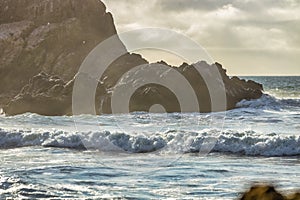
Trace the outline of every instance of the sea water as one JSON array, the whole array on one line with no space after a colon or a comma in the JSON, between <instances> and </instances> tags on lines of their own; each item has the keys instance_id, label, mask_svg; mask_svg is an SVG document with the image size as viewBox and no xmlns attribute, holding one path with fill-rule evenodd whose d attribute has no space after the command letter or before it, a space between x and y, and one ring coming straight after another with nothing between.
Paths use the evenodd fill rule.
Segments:
<instances>
[{"instance_id":1,"label":"sea water","mask_svg":"<svg viewBox=\"0 0 300 200\"><path fill-rule=\"evenodd\" d=\"M264 84L265 93L260 99L247 101L243 100L237 104L237 108L226 112L210 113L139 113L93 116L85 115L73 117L62 116L56 117L41 116L30 113L10 117L0 116L0 199L159 199L235 199L254 182L266 182L275 184L281 192L288 192L300 188L300 77L244 77Z\"/></svg>"}]
</instances>

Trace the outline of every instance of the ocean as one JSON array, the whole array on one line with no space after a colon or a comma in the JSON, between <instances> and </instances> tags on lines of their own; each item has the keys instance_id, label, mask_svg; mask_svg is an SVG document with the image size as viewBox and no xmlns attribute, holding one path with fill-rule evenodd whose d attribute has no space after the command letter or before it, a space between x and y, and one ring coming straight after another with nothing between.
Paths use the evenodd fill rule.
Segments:
<instances>
[{"instance_id":1,"label":"ocean","mask_svg":"<svg viewBox=\"0 0 300 200\"><path fill-rule=\"evenodd\" d=\"M256 81L264 85L264 94L260 99L247 101L243 100L237 104L237 108L226 112L210 113L139 113L93 116L83 115L74 117L68 116L49 117L30 113L11 117L0 116L0 199L236 199L255 182L266 182L274 184L284 193L300 188L300 77L241 77Z\"/></svg>"}]
</instances>

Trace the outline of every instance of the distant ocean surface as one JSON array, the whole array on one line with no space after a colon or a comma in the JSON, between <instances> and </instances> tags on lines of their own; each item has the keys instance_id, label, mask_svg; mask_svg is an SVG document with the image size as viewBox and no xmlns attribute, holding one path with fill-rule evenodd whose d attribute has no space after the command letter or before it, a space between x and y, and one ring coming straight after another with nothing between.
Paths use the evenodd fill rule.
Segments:
<instances>
[{"instance_id":1,"label":"distant ocean surface","mask_svg":"<svg viewBox=\"0 0 300 200\"><path fill-rule=\"evenodd\" d=\"M238 108L230 111L217 113L180 113L160 114L138 113L119 115L86 116L66 117L47 117L29 113L11 117L0 116L0 199L147 199L235 199L254 182L271 182L278 186L279 190L285 193L294 189L300 189L300 77L241 77L256 81L264 85L265 93L260 99L248 101L244 100L237 104Z\"/></svg>"}]
</instances>

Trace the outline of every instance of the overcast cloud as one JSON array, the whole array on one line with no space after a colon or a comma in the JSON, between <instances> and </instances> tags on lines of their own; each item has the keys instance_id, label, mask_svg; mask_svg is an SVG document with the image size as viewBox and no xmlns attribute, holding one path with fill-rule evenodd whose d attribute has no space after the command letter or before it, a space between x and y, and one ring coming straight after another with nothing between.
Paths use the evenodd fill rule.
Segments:
<instances>
[{"instance_id":1,"label":"overcast cloud","mask_svg":"<svg viewBox=\"0 0 300 200\"><path fill-rule=\"evenodd\" d=\"M158 27L169 28L181 32L199 43L210 53L215 60L223 64L231 74L279 74L300 75L300 1L294 0L184 0L105 0L104 2L107 6L108 11L112 12L118 32L122 32L145 27ZM163 59L152 53L143 55L150 60L159 60Z\"/></svg>"}]
</instances>

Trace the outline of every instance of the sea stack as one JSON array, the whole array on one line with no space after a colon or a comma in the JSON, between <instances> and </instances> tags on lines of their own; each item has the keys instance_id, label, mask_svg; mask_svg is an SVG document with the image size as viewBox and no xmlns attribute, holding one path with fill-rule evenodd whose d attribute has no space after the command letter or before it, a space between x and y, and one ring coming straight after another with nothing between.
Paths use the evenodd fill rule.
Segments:
<instances>
[{"instance_id":1,"label":"sea stack","mask_svg":"<svg viewBox=\"0 0 300 200\"><path fill-rule=\"evenodd\" d=\"M31 112L43 115L72 115L72 90L75 76L81 64L90 51L101 42L115 34L116 30L111 12L107 12L104 4L97 0L26 0L22 1L6 0L0 2L0 106L7 115L13 115ZM96 108L98 114L112 112L109 101L110 97L109 91L123 74L138 65L144 64L153 65L137 54L128 53L113 62L105 74L106 80L98 85L96 99L104 99L103 104ZM256 99L261 97L263 88L261 84L251 81L242 80L237 77L229 77L220 63L212 64L218 68L225 85L227 102L226 110L235 108L236 103L244 99ZM149 105L156 103L163 105L168 104L167 112L181 112L176 99L161 86L150 84L136 91L130 107L130 111L148 111ZM194 89L200 103L199 107L202 112L211 112L211 104L206 86L199 74L195 74L194 65L183 64L177 67L171 66L164 62L160 62L168 67L174 68L188 80ZM202 67L211 67L205 62L199 62ZM126 48L120 40L119 44L120 48Z\"/></svg>"}]
</instances>

